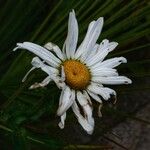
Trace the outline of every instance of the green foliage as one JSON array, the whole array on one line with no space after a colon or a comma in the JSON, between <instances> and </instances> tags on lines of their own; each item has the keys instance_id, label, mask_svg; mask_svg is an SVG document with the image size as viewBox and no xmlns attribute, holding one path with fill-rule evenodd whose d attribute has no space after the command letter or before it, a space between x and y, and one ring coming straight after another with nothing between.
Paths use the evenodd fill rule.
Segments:
<instances>
[{"instance_id":1,"label":"green foliage","mask_svg":"<svg viewBox=\"0 0 150 150\"><path fill-rule=\"evenodd\" d=\"M149 39L150 29L149 31L150 19L149 20L150 12L148 0L139 1L141 0L97 0L81 0L77 1L73 0L31 0L33 1L25 0L8 0L6 1L2 0L0 3L0 38L1 51L0 60L0 110L0 135L4 140L0 142L4 145L1 149L9 149L11 146L13 150L36 149L61 149L65 145L70 144L64 148L69 149L84 148L84 146L73 146L72 143L66 142L65 139L61 139L61 132L54 138L49 131L49 127L53 130L57 130L55 113L57 109L59 96L60 91L57 88L53 83L49 84L46 88L33 90L33 91L28 90L29 86L36 81L41 81L46 75L39 70L33 71L25 83L21 83L22 78L29 69L31 67L30 62L33 55L23 51L11 52L17 42L31 41L42 45L49 41L58 44L61 48L67 33L68 14L71 9L75 10L79 24L80 33L79 36L79 43L81 42L85 35L89 22L99 17L104 16L105 21L103 31L99 39L99 42L105 38L116 41L119 43L118 49L107 57L119 56L123 55L128 58L130 63L120 66L119 71L132 78L135 83L127 88L124 86L116 88L117 92L122 91L127 95L129 90L136 90L140 83L136 82L137 78L149 77L150 73L149 66L150 61L148 55ZM118 113L110 113L109 116L116 119L118 122L123 120L128 115L118 115ZM105 122L102 121L102 125L97 134L101 134L109 130L104 126ZM140 86L140 90L149 89L148 84L144 83ZM75 120L70 113L68 125L71 126L71 122ZM112 112L111 109L108 111Z\"/></svg>"}]
</instances>

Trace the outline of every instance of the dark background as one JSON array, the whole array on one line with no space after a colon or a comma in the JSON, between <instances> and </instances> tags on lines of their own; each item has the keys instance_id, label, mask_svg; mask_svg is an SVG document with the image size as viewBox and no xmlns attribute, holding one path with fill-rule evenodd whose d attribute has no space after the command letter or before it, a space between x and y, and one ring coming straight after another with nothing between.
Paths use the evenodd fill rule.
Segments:
<instances>
[{"instance_id":1,"label":"dark background","mask_svg":"<svg viewBox=\"0 0 150 150\"><path fill-rule=\"evenodd\" d=\"M46 0L0 0L0 150L25 150L68 149L111 149L120 150L124 149L141 150L147 150L150 142L150 134L149 129L150 119L148 114L150 113L150 97L149 92L150 86L150 55L149 51L150 31L149 27L150 23L150 12L148 0L85 0ZM102 110L103 115L102 119L97 117L97 110L98 104L94 102L94 116L96 124L95 130L92 136L87 135L79 125L70 109L67 113L67 118L64 130L60 130L58 126L59 119L56 114L60 92L53 83L42 89L38 89L31 91L27 88L36 81L41 81L46 75L39 70L32 72L25 83L20 82L31 66L30 63L33 55L25 51L11 52L18 42L30 41L42 45L50 41L62 47L66 37L67 32L68 14L73 8L76 13L79 26L79 44L83 39L89 23L93 20L103 16L105 21L103 29L98 42L106 38L112 41L116 41L120 44L115 51L111 53L108 57L114 57L123 56L128 59L128 63L120 65L118 68L120 74L127 76L132 79L133 83L132 85L113 86L112 88L116 90L118 94L118 101L114 106L113 99L108 102L104 102L104 106Z\"/></svg>"}]
</instances>

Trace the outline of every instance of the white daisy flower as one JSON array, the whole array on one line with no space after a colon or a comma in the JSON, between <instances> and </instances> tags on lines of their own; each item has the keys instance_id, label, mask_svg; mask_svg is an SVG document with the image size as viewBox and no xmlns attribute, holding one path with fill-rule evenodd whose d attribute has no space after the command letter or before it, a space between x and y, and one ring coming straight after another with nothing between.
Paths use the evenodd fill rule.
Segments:
<instances>
[{"instance_id":1,"label":"white daisy flower","mask_svg":"<svg viewBox=\"0 0 150 150\"><path fill-rule=\"evenodd\" d=\"M93 109L91 99L95 100L100 103L98 115L101 116L100 110L102 106L102 100L108 100L112 95L116 96L116 92L112 89L102 86L107 85L130 84L132 81L128 78L124 76L119 76L116 69L113 69L122 63L126 63L128 61L123 57L117 57L106 60L104 60L108 53L114 50L119 43L113 42L109 42L109 40L105 39L99 44L96 43L99 36L101 32L103 24L103 18L101 17L95 21L95 20L90 23L85 37L81 44L77 49L78 33L78 25L75 14L74 9L69 15L68 30L68 34L63 47L62 50L56 45L52 43L48 43L43 47L33 43L29 42L17 43L17 47L13 50L22 49L26 49L38 56L33 58L31 63L33 67L27 73L23 80L24 81L30 72L36 68L40 68L49 75L40 83L36 83L30 86L30 90L38 87L42 87L46 86L49 82L54 81L58 87L62 90L59 101L59 106L57 111L57 115L60 116L60 120L59 127L64 128L67 110L71 107L78 121L84 129L88 134L92 134L94 129L94 119L92 113ZM84 109L83 110L84 114L81 113L80 108Z\"/></svg>"}]
</instances>

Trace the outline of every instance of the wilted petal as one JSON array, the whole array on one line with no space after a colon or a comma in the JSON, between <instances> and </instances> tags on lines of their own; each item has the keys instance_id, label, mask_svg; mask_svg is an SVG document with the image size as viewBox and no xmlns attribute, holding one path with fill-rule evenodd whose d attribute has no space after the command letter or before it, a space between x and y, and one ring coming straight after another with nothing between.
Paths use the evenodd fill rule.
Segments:
<instances>
[{"instance_id":1,"label":"wilted petal","mask_svg":"<svg viewBox=\"0 0 150 150\"><path fill-rule=\"evenodd\" d=\"M31 71L32 72L35 68L36 70L36 67L32 67L25 75L22 80L23 83L27 78Z\"/></svg>"},{"instance_id":2,"label":"wilted petal","mask_svg":"<svg viewBox=\"0 0 150 150\"><path fill-rule=\"evenodd\" d=\"M75 100L72 106L72 109L76 116L78 120L78 121L83 128L88 134L92 134L93 132L94 127L88 123L87 119L86 119L81 115L78 105L77 107L77 102L76 104Z\"/></svg>"},{"instance_id":3,"label":"wilted petal","mask_svg":"<svg viewBox=\"0 0 150 150\"><path fill-rule=\"evenodd\" d=\"M61 116L61 120L58 125L62 130L64 128L66 116L66 112Z\"/></svg>"},{"instance_id":4,"label":"wilted petal","mask_svg":"<svg viewBox=\"0 0 150 150\"><path fill-rule=\"evenodd\" d=\"M38 58L39 57L35 57L33 58L31 63L33 67L40 68L49 75L52 76L54 74L58 74L59 73L58 69L55 68L47 65L45 64L43 64L45 63Z\"/></svg>"},{"instance_id":5,"label":"wilted petal","mask_svg":"<svg viewBox=\"0 0 150 150\"><path fill-rule=\"evenodd\" d=\"M113 90L109 88L103 87L99 87L95 84L92 84L88 86L88 90L103 97L106 101L107 100L112 96L110 95L116 95L116 92Z\"/></svg>"},{"instance_id":6,"label":"wilted petal","mask_svg":"<svg viewBox=\"0 0 150 150\"><path fill-rule=\"evenodd\" d=\"M50 81L52 81L51 77L49 76L47 77L43 80L43 81L39 83L35 83L29 87L29 89L33 89L41 87L44 87L49 84Z\"/></svg>"},{"instance_id":7,"label":"wilted petal","mask_svg":"<svg viewBox=\"0 0 150 150\"><path fill-rule=\"evenodd\" d=\"M73 103L74 101L75 100L71 97L75 97L73 96L74 94L73 90L72 92L71 90L67 85L66 87L63 91L62 89L62 96L60 96L60 101L59 99L60 102L59 107L57 111L57 115L60 116L64 114L70 107Z\"/></svg>"},{"instance_id":8,"label":"wilted petal","mask_svg":"<svg viewBox=\"0 0 150 150\"><path fill-rule=\"evenodd\" d=\"M103 103L101 103L98 108L98 116L101 117L102 117L101 109L103 105L101 104Z\"/></svg>"},{"instance_id":9,"label":"wilted petal","mask_svg":"<svg viewBox=\"0 0 150 150\"><path fill-rule=\"evenodd\" d=\"M86 118L90 125L94 126L94 120L92 114L92 108L90 104L89 106L88 100L87 102L86 96L81 93L82 92L77 92L77 99L79 103L82 107L84 112L85 118Z\"/></svg>"},{"instance_id":10,"label":"wilted petal","mask_svg":"<svg viewBox=\"0 0 150 150\"><path fill-rule=\"evenodd\" d=\"M56 45L53 43L49 42L45 44L44 47L53 52L62 60L66 59L65 58L65 56L57 45Z\"/></svg>"},{"instance_id":11,"label":"wilted petal","mask_svg":"<svg viewBox=\"0 0 150 150\"><path fill-rule=\"evenodd\" d=\"M83 94L86 98L89 104L92 106L91 98L89 96L87 92L88 91L83 90Z\"/></svg>"},{"instance_id":12,"label":"wilted petal","mask_svg":"<svg viewBox=\"0 0 150 150\"><path fill-rule=\"evenodd\" d=\"M57 87L61 89L65 86L65 82L57 75L59 75L59 71L55 68L49 66L43 63L38 57L34 57L32 61L32 65L36 67L36 68L40 68L50 76L52 80L56 83Z\"/></svg>"},{"instance_id":13,"label":"wilted petal","mask_svg":"<svg viewBox=\"0 0 150 150\"><path fill-rule=\"evenodd\" d=\"M100 97L96 94L88 90L87 91L91 97L95 100L100 103L102 103L102 101Z\"/></svg>"},{"instance_id":14,"label":"wilted petal","mask_svg":"<svg viewBox=\"0 0 150 150\"><path fill-rule=\"evenodd\" d=\"M33 53L38 56L50 65L53 66L59 66L59 63L62 62L49 51L45 49L45 48L33 43L29 42L25 42L23 43L17 43L17 45L18 47L13 50L15 50L20 48L21 49L25 49Z\"/></svg>"}]
</instances>

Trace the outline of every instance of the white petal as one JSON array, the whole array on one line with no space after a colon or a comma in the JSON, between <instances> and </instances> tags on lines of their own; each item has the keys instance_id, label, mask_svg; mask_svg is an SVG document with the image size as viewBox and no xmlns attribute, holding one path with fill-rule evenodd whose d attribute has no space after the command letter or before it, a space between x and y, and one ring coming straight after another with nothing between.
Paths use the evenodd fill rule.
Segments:
<instances>
[{"instance_id":1,"label":"white petal","mask_svg":"<svg viewBox=\"0 0 150 150\"><path fill-rule=\"evenodd\" d=\"M109 44L109 40L107 39L106 39L102 40L102 41L99 45L99 50L98 48L97 53L98 51L102 51L102 50L107 48Z\"/></svg>"},{"instance_id":2,"label":"white petal","mask_svg":"<svg viewBox=\"0 0 150 150\"><path fill-rule=\"evenodd\" d=\"M108 46L108 49L106 49L110 52L114 50L118 45L118 43L116 42L110 42Z\"/></svg>"},{"instance_id":3,"label":"white petal","mask_svg":"<svg viewBox=\"0 0 150 150\"><path fill-rule=\"evenodd\" d=\"M99 50L103 50L104 49L108 51L109 52L113 51L117 46L119 44L116 42L109 42L109 40L108 39L104 39L100 44Z\"/></svg>"},{"instance_id":4,"label":"white petal","mask_svg":"<svg viewBox=\"0 0 150 150\"><path fill-rule=\"evenodd\" d=\"M75 99L76 95L75 90L72 89L72 93L71 98L74 103Z\"/></svg>"},{"instance_id":5,"label":"white petal","mask_svg":"<svg viewBox=\"0 0 150 150\"><path fill-rule=\"evenodd\" d=\"M49 77L51 76L47 76L41 83L35 83L29 87L29 89L33 89L41 87L44 87L49 84L50 80L51 81L53 80Z\"/></svg>"},{"instance_id":6,"label":"white petal","mask_svg":"<svg viewBox=\"0 0 150 150\"><path fill-rule=\"evenodd\" d=\"M86 62L88 59L93 57L97 52L97 50L99 46L99 44L95 44L94 48L87 53L84 53L84 55L81 55L80 60L81 58L82 62Z\"/></svg>"},{"instance_id":7,"label":"white petal","mask_svg":"<svg viewBox=\"0 0 150 150\"><path fill-rule=\"evenodd\" d=\"M32 67L25 75L22 80L23 83L27 78L27 77L30 73L32 71L35 69L36 69L36 67Z\"/></svg>"},{"instance_id":8,"label":"white petal","mask_svg":"<svg viewBox=\"0 0 150 150\"><path fill-rule=\"evenodd\" d=\"M81 106L85 106L89 104L88 103L87 99L85 99L85 98L79 90L77 93L77 99Z\"/></svg>"},{"instance_id":9,"label":"white petal","mask_svg":"<svg viewBox=\"0 0 150 150\"><path fill-rule=\"evenodd\" d=\"M75 58L79 58L83 53L84 55L84 52L88 52L94 48L94 44L95 45L98 38L101 32L103 24L103 19L102 17L100 18L95 22L96 21L91 22L88 28L87 34L86 34L85 38L81 44L81 45L77 51L75 55L76 55Z\"/></svg>"},{"instance_id":10,"label":"white petal","mask_svg":"<svg viewBox=\"0 0 150 150\"><path fill-rule=\"evenodd\" d=\"M96 64L100 64L101 61L108 55L108 51L104 51L101 53L95 54L95 56L94 56L90 59L86 61L86 64L90 67Z\"/></svg>"},{"instance_id":11,"label":"white petal","mask_svg":"<svg viewBox=\"0 0 150 150\"><path fill-rule=\"evenodd\" d=\"M104 84L116 85L121 84L131 84L132 82L130 79L124 76L120 76L108 77L100 77L94 76L96 77L92 77L92 81L94 82L98 82Z\"/></svg>"},{"instance_id":12,"label":"white petal","mask_svg":"<svg viewBox=\"0 0 150 150\"><path fill-rule=\"evenodd\" d=\"M107 56L110 51L116 47L118 43L114 42L109 43L109 41L105 39L106 40L103 40L99 46L98 50L96 51L99 51L95 54L96 55L92 57L87 60L86 59L86 63L89 65L87 66L92 66L102 61L103 61L103 59Z\"/></svg>"},{"instance_id":13,"label":"white petal","mask_svg":"<svg viewBox=\"0 0 150 150\"><path fill-rule=\"evenodd\" d=\"M96 54L92 57L86 60L87 65L90 66L91 66L96 63L103 60L107 55L109 52L107 50L108 44L108 40L103 40L102 43L104 44L100 44L97 51L99 52L95 53Z\"/></svg>"},{"instance_id":14,"label":"white petal","mask_svg":"<svg viewBox=\"0 0 150 150\"><path fill-rule=\"evenodd\" d=\"M90 67L90 68L94 70L94 69L105 68L105 67L108 68L113 68L121 64L121 63L125 63L128 61L123 57L118 57L114 58L108 59L100 63L98 63Z\"/></svg>"},{"instance_id":15,"label":"white petal","mask_svg":"<svg viewBox=\"0 0 150 150\"><path fill-rule=\"evenodd\" d=\"M101 117L102 117L101 109L103 105L101 104L103 103L101 103L98 108L98 116Z\"/></svg>"},{"instance_id":16,"label":"white petal","mask_svg":"<svg viewBox=\"0 0 150 150\"><path fill-rule=\"evenodd\" d=\"M100 76L104 77L113 76L118 76L117 70L116 69L106 68L97 68L95 69L91 69L91 72L92 76Z\"/></svg>"},{"instance_id":17,"label":"white petal","mask_svg":"<svg viewBox=\"0 0 150 150\"><path fill-rule=\"evenodd\" d=\"M72 106L72 109L76 116L78 120L78 121L83 128L88 134L92 134L94 129L94 127L88 123L88 121L81 115L78 105L77 107L77 102L76 104L75 100Z\"/></svg>"},{"instance_id":18,"label":"white petal","mask_svg":"<svg viewBox=\"0 0 150 150\"><path fill-rule=\"evenodd\" d=\"M66 39L63 45L62 51L65 56L66 57L67 57L66 54Z\"/></svg>"},{"instance_id":19,"label":"white petal","mask_svg":"<svg viewBox=\"0 0 150 150\"><path fill-rule=\"evenodd\" d=\"M122 63L127 63L127 62L126 58L122 57L117 57L109 59L108 59L104 61L98 66L103 67L113 68L121 64Z\"/></svg>"},{"instance_id":20,"label":"white petal","mask_svg":"<svg viewBox=\"0 0 150 150\"><path fill-rule=\"evenodd\" d=\"M58 76L53 76L52 78L53 80L56 84L59 89L63 89L66 85L64 81L61 80L63 79Z\"/></svg>"},{"instance_id":21,"label":"white petal","mask_svg":"<svg viewBox=\"0 0 150 150\"><path fill-rule=\"evenodd\" d=\"M78 24L76 19L74 9L71 13L70 11L69 17L68 28L68 34L66 40L66 47L65 45L66 49L66 53L68 60L71 56L71 58L74 58L74 56L77 44L78 38Z\"/></svg>"},{"instance_id":22,"label":"white petal","mask_svg":"<svg viewBox=\"0 0 150 150\"><path fill-rule=\"evenodd\" d=\"M99 64L99 62L103 61L104 58L108 55L108 51L107 51L103 50L105 51L99 52L96 54L94 55L96 56L94 56L88 60L87 59L86 64L90 67L96 64Z\"/></svg>"},{"instance_id":23,"label":"white petal","mask_svg":"<svg viewBox=\"0 0 150 150\"><path fill-rule=\"evenodd\" d=\"M117 46L119 44L116 42L109 42L109 40L108 39L104 39L100 44L98 52L99 51L107 50L109 52L113 51Z\"/></svg>"},{"instance_id":24,"label":"white petal","mask_svg":"<svg viewBox=\"0 0 150 150\"><path fill-rule=\"evenodd\" d=\"M54 51L57 56L62 60L66 59L65 58L64 54L62 52L58 46L53 43L49 42L45 44L44 47L51 51Z\"/></svg>"},{"instance_id":25,"label":"white petal","mask_svg":"<svg viewBox=\"0 0 150 150\"><path fill-rule=\"evenodd\" d=\"M63 129L65 124L66 116L66 112L61 116L61 120L58 125L61 129Z\"/></svg>"},{"instance_id":26,"label":"white petal","mask_svg":"<svg viewBox=\"0 0 150 150\"><path fill-rule=\"evenodd\" d=\"M101 87L99 87L95 84L96 85L92 84L89 86L88 85L88 90L96 94L100 95L106 100L108 100L111 96L112 95L116 95L116 92L113 90L109 88Z\"/></svg>"},{"instance_id":27,"label":"white petal","mask_svg":"<svg viewBox=\"0 0 150 150\"><path fill-rule=\"evenodd\" d=\"M90 36L94 29L93 26L94 28L95 22L96 21L92 21L89 25L88 30L85 37L83 41L77 50L75 54L75 57L76 59L80 57L82 53L84 53L86 49L85 49L87 44L88 44L89 39L90 41Z\"/></svg>"},{"instance_id":28,"label":"white petal","mask_svg":"<svg viewBox=\"0 0 150 150\"><path fill-rule=\"evenodd\" d=\"M62 62L59 60L61 59L59 59L49 51L43 47L34 43L28 42L23 42L23 44L32 48L36 50L37 51L39 51L34 54L39 53L37 54L42 53L45 55L46 55L53 60L58 63Z\"/></svg>"},{"instance_id":29,"label":"white petal","mask_svg":"<svg viewBox=\"0 0 150 150\"><path fill-rule=\"evenodd\" d=\"M96 56L94 56L85 62L89 65L87 66L92 66L104 60L104 59L108 54L110 52L119 44L116 42L112 42L108 43L110 42L106 39L102 41L97 51L99 51L94 55Z\"/></svg>"},{"instance_id":30,"label":"white petal","mask_svg":"<svg viewBox=\"0 0 150 150\"><path fill-rule=\"evenodd\" d=\"M62 89L63 96L60 97L60 103L59 107L57 111L57 115L60 116L64 114L70 107L73 103L74 101L72 97L73 92L72 92L68 86L66 86L66 89L65 87L64 92Z\"/></svg>"},{"instance_id":31,"label":"white petal","mask_svg":"<svg viewBox=\"0 0 150 150\"><path fill-rule=\"evenodd\" d=\"M78 92L77 93L77 99L79 103L82 107L84 112L85 118L87 118L87 120L91 126L92 125L94 128L94 120L92 114L92 109L88 102L86 98L86 96L84 96L80 91Z\"/></svg>"},{"instance_id":32,"label":"white petal","mask_svg":"<svg viewBox=\"0 0 150 150\"><path fill-rule=\"evenodd\" d=\"M59 107L62 103L63 97L64 96L64 92L66 88L65 86L64 89L62 89L59 99Z\"/></svg>"},{"instance_id":33,"label":"white petal","mask_svg":"<svg viewBox=\"0 0 150 150\"><path fill-rule=\"evenodd\" d=\"M40 68L50 76L52 80L56 83L57 87L61 89L65 86L65 82L61 81L63 80L58 76L59 71L55 68L49 66L43 63L38 57L34 57L32 61L32 65L36 67L36 68Z\"/></svg>"},{"instance_id":34,"label":"white petal","mask_svg":"<svg viewBox=\"0 0 150 150\"><path fill-rule=\"evenodd\" d=\"M91 97L95 100L100 103L102 103L102 101L100 97L96 94L88 90L87 91Z\"/></svg>"},{"instance_id":35,"label":"white petal","mask_svg":"<svg viewBox=\"0 0 150 150\"><path fill-rule=\"evenodd\" d=\"M65 81L65 75L64 68L65 67L61 66L61 77L62 81Z\"/></svg>"},{"instance_id":36,"label":"white petal","mask_svg":"<svg viewBox=\"0 0 150 150\"><path fill-rule=\"evenodd\" d=\"M92 106L91 98L89 97L88 93L84 90L83 89L83 94L86 98L90 105Z\"/></svg>"},{"instance_id":37,"label":"white petal","mask_svg":"<svg viewBox=\"0 0 150 150\"><path fill-rule=\"evenodd\" d=\"M43 63L43 61L41 61L38 57L34 57L32 60L31 65L32 63L33 67L40 68L48 74L50 75L53 74L58 74L59 73L58 69L51 67Z\"/></svg>"},{"instance_id":38,"label":"white petal","mask_svg":"<svg viewBox=\"0 0 150 150\"><path fill-rule=\"evenodd\" d=\"M102 17L100 18L96 21L94 26L93 27L94 29L90 35L90 40L88 41L86 46L87 50L91 50L94 46L101 32L103 24L103 18Z\"/></svg>"},{"instance_id":39,"label":"white petal","mask_svg":"<svg viewBox=\"0 0 150 150\"><path fill-rule=\"evenodd\" d=\"M17 43L17 47L18 45L17 49L21 48L22 49L26 49L38 56L42 59L46 61L49 65L57 67L61 61L57 58L50 52L44 48L36 44L28 42L23 42L25 43Z\"/></svg>"}]
</instances>

